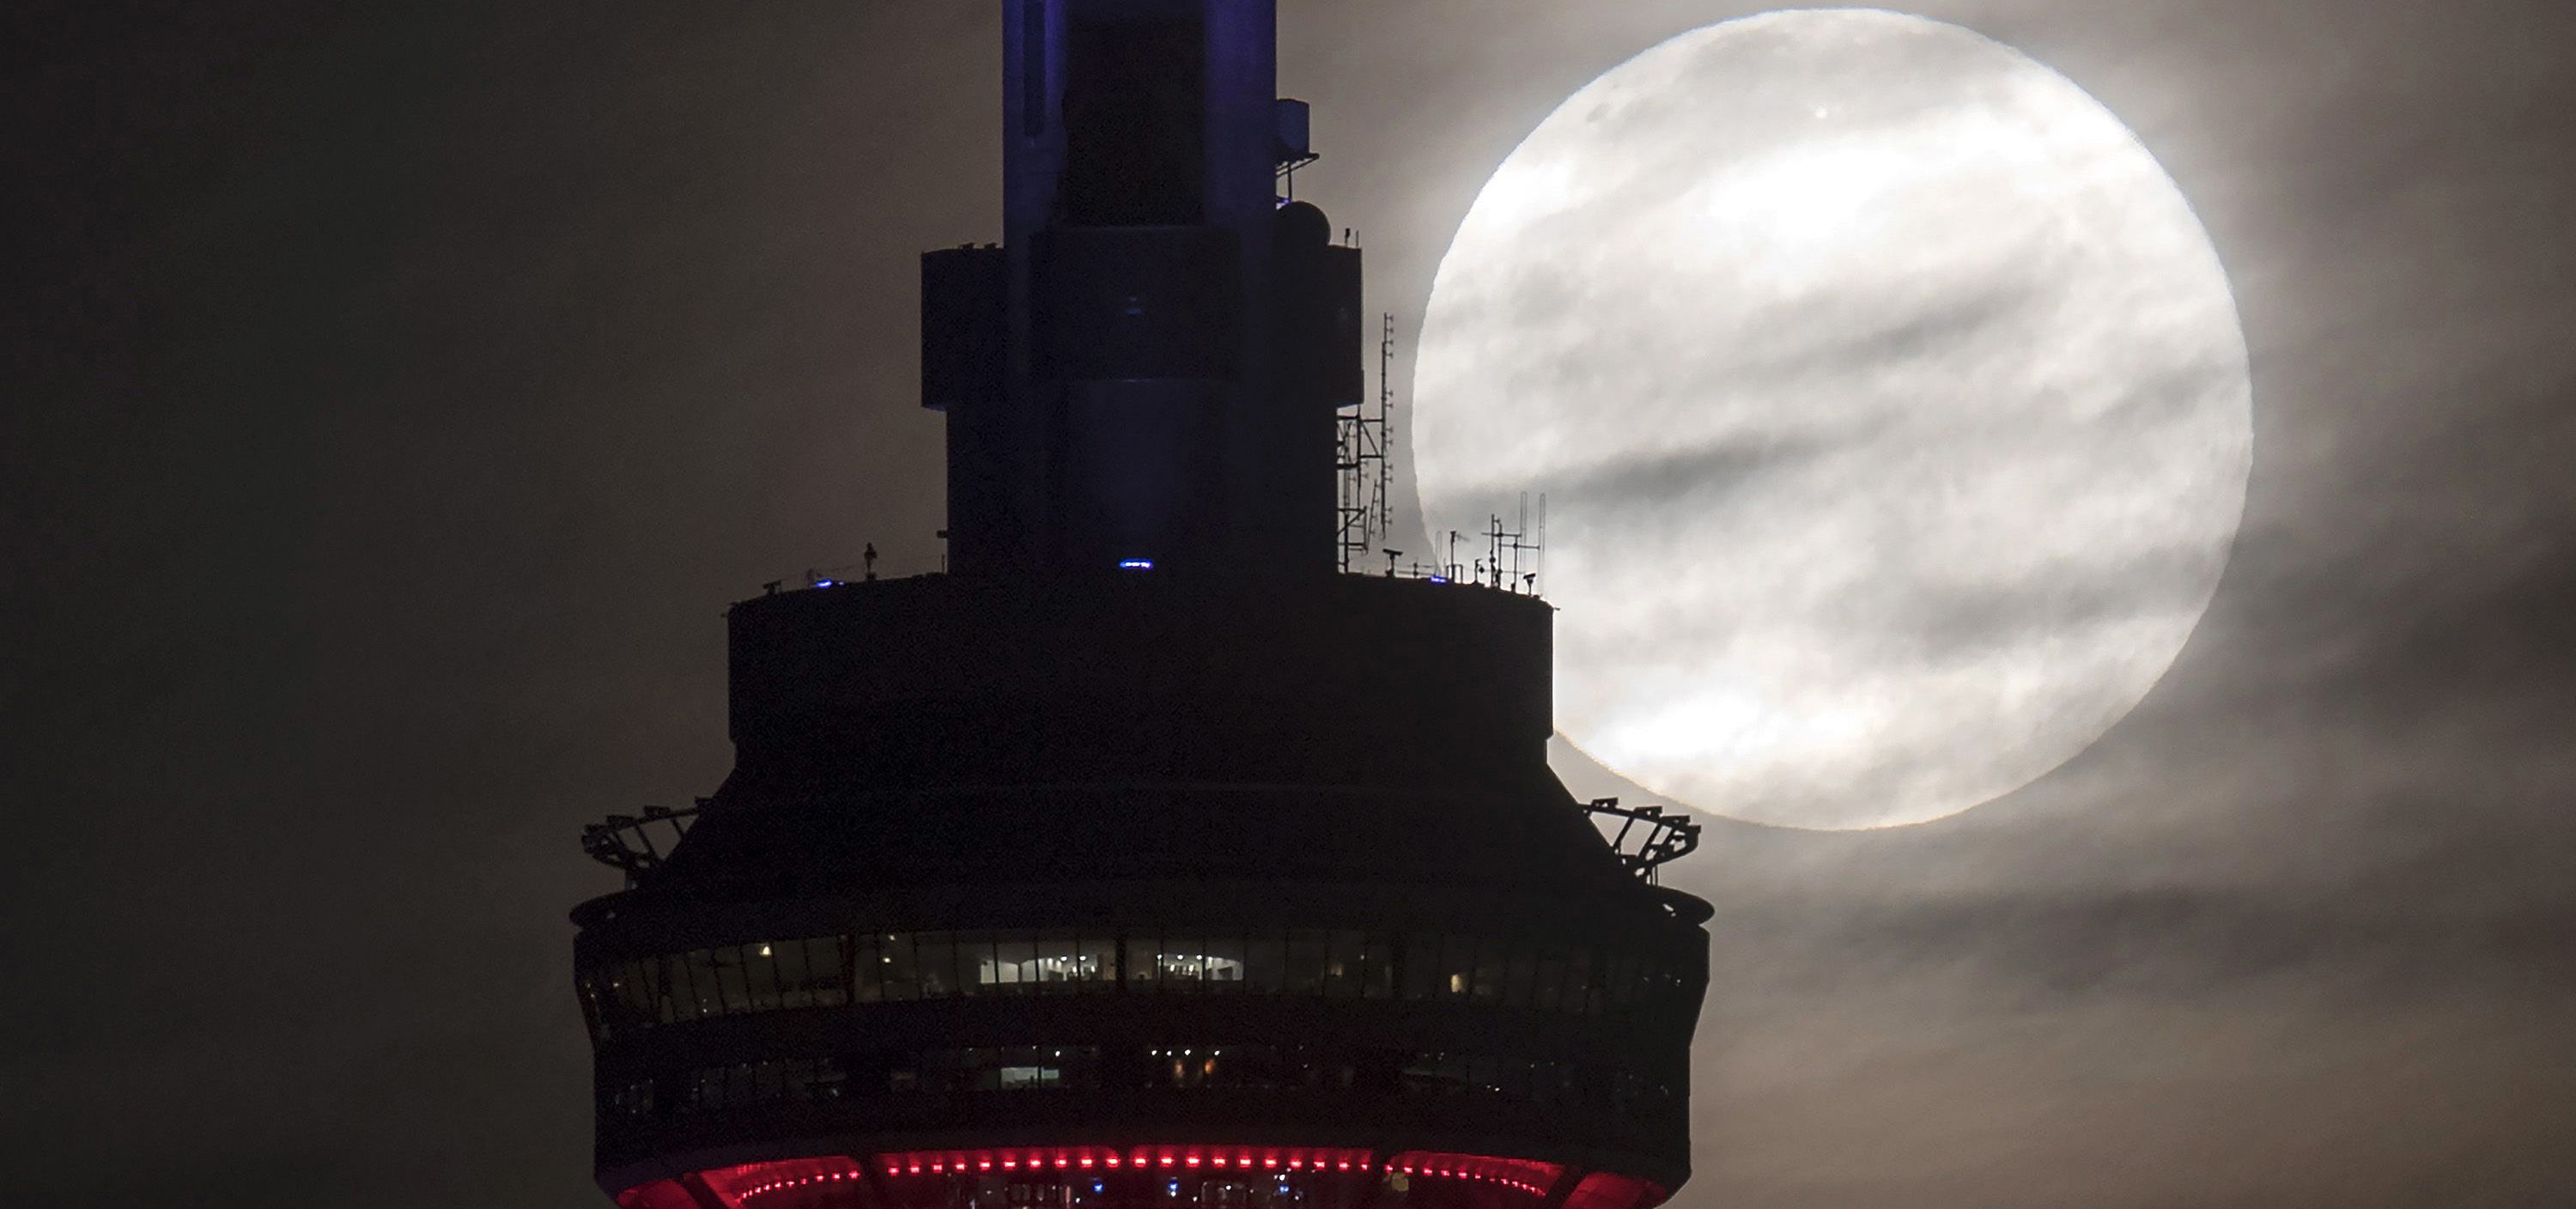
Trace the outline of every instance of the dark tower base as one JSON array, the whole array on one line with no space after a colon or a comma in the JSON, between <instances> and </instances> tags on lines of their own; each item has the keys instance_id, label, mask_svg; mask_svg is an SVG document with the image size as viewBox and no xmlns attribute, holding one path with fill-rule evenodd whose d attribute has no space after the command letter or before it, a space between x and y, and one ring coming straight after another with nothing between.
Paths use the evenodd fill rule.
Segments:
<instances>
[{"instance_id":1,"label":"dark tower base","mask_svg":"<svg viewBox=\"0 0 2576 1209\"><path fill-rule=\"evenodd\" d=\"M1538 600L1483 588L1353 576L1265 586L1200 583L1144 574L985 583L941 577L790 593L744 602L732 613L736 770L666 861L635 851L636 886L580 908L579 980L597 1032L601 1185L637 1205L1296 1204L1310 1206L1649 1204L1687 1176L1686 1054L1705 974L1704 904L1635 879L1545 768L1549 609Z\"/></svg>"}]
</instances>

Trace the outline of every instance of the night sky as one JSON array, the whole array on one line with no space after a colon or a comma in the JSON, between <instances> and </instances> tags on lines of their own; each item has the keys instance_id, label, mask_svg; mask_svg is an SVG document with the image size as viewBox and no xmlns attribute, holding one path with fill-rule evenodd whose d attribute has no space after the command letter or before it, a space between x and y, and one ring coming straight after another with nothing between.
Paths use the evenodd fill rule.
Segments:
<instances>
[{"instance_id":1,"label":"night sky","mask_svg":"<svg viewBox=\"0 0 2576 1209\"><path fill-rule=\"evenodd\" d=\"M712 791L725 771L721 609L767 581L852 561L872 541L893 573L936 566L940 426L915 406L917 253L999 236L997 6L965 0L783 4L54 4L17 5L4 32L11 287L0 293L0 779L11 825L0 850L0 1148L17 1205L589 1206L587 1051L569 984L570 906L617 883L576 848L585 820ZM2058 774L1954 821L1855 836L1720 825L1672 880L1717 902L1714 978L1694 1075L1698 1173L1679 1206L2558 1206L2576 1195L2576 168L2576 7L2553 0L1996 0L1922 5L2057 67L2131 124L2196 206L2233 278L2254 360L2255 458L2245 527L2208 619L2141 710ZM1486 175L1563 96L1650 43L1755 6L1663 0L1283 0L1283 92L1314 102L1321 161L1297 180L1369 249L1371 303L1414 331L1440 254Z\"/></svg>"}]
</instances>

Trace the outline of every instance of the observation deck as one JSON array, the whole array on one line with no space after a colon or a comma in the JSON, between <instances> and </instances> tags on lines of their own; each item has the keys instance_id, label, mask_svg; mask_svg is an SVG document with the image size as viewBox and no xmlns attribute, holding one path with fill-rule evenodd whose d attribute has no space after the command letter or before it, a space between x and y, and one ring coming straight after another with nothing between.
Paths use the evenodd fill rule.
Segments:
<instances>
[{"instance_id":1,"label":"observation deck","mask_svg":"<svg viewBox=\"0 0 2576 1209\"><path fill-rule=\"evenodd\" d=\"M756 597L732 610L734 775L702 805L596 828L590 849L630 873L631 886L578 909L577 982L597 1049L600 1183L626 1205L1122 1204L1642 1206L1687 1175L1686 1053L1706 976L1705 904L1645 882L1545 770L1548 606L1508 591L1359 575L1258 585L1129 572L1078 579L876 581Z\"/></svg>"}]
</instances>

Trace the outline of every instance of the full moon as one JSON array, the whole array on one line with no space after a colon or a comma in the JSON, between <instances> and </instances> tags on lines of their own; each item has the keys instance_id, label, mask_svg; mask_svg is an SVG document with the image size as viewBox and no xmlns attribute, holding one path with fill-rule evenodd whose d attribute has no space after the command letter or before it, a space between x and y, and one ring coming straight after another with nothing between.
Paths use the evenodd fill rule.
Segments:
<instances>
[{"instance_id":1,"label":"full moon","mask_svg":"<svg viewBox=\"0 0 2576 1209\"><path fill-rule=\"evenodd\" d=\"M1486 183L1438 268L1417 359L1412 424L1416 486L1437 549L1454 529L1477 551L1489 514L1515 518L1522 492L1546 497L1545 592L1557 607L1558 724L1582 752L1648 790L1714 813L1782 825L1839 830L1927 823L2025 786L2094 744L2162 677L2209 604L2241 518L2250 457L2250 384L2245 343L2222 264L2179 188L2122 122L2072 82L2021 53L1955 25L1875 10L1794 10L1710 25L1650 48L1575 93L1522 142Z\"/></svg>"}]
</instances>

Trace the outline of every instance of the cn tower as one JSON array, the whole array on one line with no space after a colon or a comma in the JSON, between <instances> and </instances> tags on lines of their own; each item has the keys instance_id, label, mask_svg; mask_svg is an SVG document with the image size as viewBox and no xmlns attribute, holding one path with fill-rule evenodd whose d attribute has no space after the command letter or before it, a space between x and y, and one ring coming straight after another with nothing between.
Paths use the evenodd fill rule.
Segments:
<instances>
[{"instance_id":1,"label":"cn tower","mask_svg":"<svg viewBox=\"0 0 2576 1209\"><path fill-rule=\"evenodd\" d=\"M1573 799L1548 769L1552 609L1522 584L1346 573L1337 560L1336 419L1362 403L1361 255L1314 205L1279 197L1280 170L1310 158L1306 106L1277 98L1273 0L1004 0L1003 238L923 257L923 404L946 415L950 562L941 574L773 589L729 611L731 775L692 808L610 818L583 839L627 884L576 908L575 979L595 1048L596 1182L622 1209L1652 1209L1689 1177L1688 1055L1707 972L1706 903L1655 883L1655 866L1696 842L1685 821Z\"/></svg>"}]
</instances>

